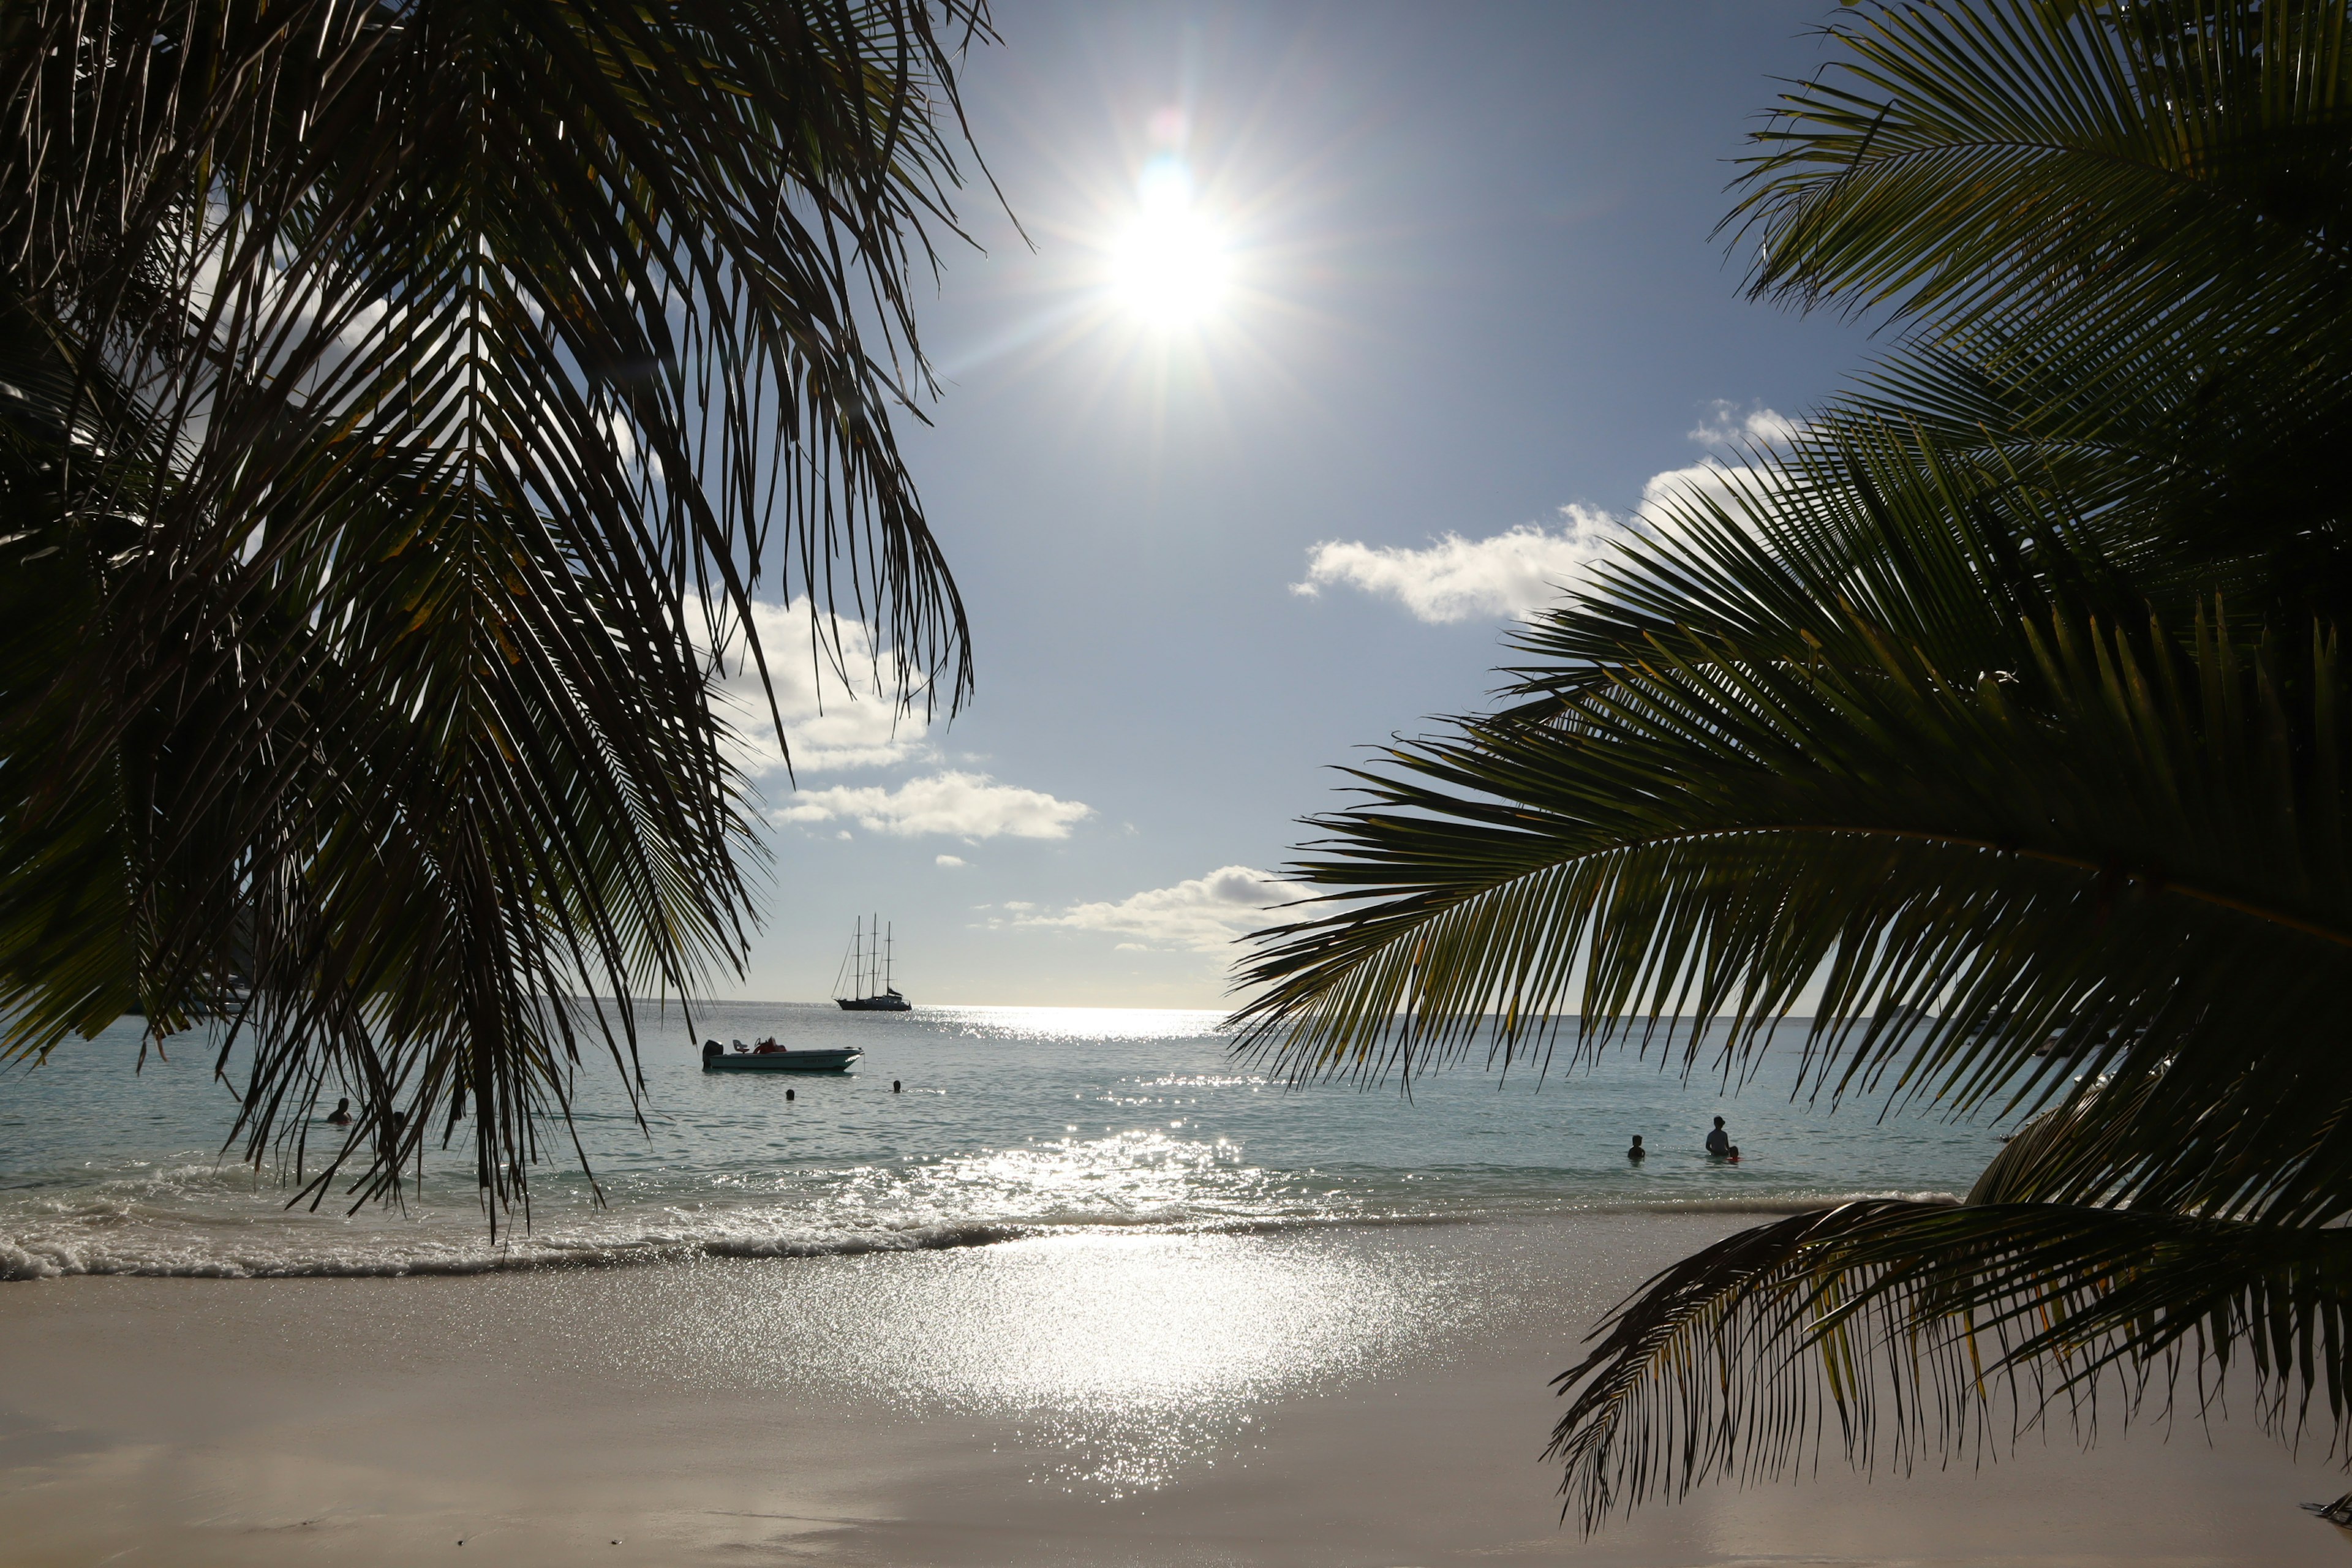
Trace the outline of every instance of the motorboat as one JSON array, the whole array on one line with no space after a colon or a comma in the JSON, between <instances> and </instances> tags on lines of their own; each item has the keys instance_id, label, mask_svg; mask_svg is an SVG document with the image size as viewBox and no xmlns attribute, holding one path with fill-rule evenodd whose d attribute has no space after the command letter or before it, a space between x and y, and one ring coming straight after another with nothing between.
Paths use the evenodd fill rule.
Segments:
<instances>
[{"instance_id":1,"label":"motorboat","mask_svg":"<svg viewBox=\"0 0 2352 1568\"><path fill-rule=\"evenodd\" d=\"M754 1047L740 1039L733 1040L731 1051L714 1039L706 1039L702 1050L702 1065L705 1071L821 1072L845 1072L864 1055L858 1047L789 1048L770 1040Z\"/></svg>"}]
</instances>

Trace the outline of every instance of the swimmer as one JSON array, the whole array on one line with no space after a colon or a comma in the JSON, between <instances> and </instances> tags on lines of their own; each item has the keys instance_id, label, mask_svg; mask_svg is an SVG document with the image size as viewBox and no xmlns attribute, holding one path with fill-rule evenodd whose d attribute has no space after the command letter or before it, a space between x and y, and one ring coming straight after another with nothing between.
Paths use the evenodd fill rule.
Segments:
<instances>
[{"instance_id":1,"label":"swimmer","mask_svg":"<svg viewBox=\"0 0 2352 1568\"><path fill-rule=\"evenodd\" d=\"M350 1109L350 1100L346 1097L339 1099L338 1104L334 1110L329 1114L325 1120L331 1124L341 1127L347 1127L352 1124L354 1118Z\"/></svg>"},{"instance_id":2,"label":"swimmer","mask_svg":"<svg viewBox=\"0 0 2352 1568\"><path fill-rule=\"evenodd\" d=\"M1726 1130L1725 1119L1717 1115L1714 1120L1713 1129L1707 1135L1705 1142L1706 1152L1711 1156L1721 1158L1733 1157L1733 1152Z\"/></svg>"},{"instance_id":3,"label":"swimmer","mask_svg":"<svg viewBox=\"0 0 2352 1568\"><path fill-rule=\"evenodd\" d=\"M1646 1158L1646 1152L1643 1146L1643 1136L1635 1133L1632 1138L1631 1147L1626 1151L1626 1158L1631 1162L1638 1164Z\"/></svg>"}]
</instances>

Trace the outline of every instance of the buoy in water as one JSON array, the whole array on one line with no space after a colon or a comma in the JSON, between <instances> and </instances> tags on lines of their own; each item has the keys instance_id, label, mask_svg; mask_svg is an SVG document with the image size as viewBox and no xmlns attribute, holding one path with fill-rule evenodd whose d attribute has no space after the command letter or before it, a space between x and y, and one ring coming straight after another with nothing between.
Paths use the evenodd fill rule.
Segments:
<instances>
[{"instance_id":1,"label":"buoy in water","mask_svg":"<svg viewBox=\"0 0 2352 1568\"><path fill-rule=\"evenodd\" d=\"M795 1100L795 1090L787 1088L786 1096L788 1102Z\"/></svg>"}]
</instances>

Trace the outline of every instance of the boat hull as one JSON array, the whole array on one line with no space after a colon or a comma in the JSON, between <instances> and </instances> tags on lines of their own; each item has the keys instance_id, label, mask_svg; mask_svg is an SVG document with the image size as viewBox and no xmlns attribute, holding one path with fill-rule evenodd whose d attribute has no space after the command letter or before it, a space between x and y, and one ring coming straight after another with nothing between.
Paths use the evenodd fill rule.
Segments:
<instances>
[{"instance_id":1,"label":"boat hull","mask_svg":"<svg viewBox=\"0 0 2352 1568\"><path fill-rule=\"evenodd\" d=\"M843 1010L854 1011L903 1012L911 1010L910 1004L895 993L882 995L858 998L835 998L837 1005Z\"/></svg>"},{"instance_id":2,"label":"boat hull","mask_svg":"<svg viewBox=\"0 0 2352 1568\"><path fill-rule=\"evenodd\" d=\"M862 1056L860 1048L807 1049L764 1053L721 1053L704 1055L703 1067L705 1071L783 1072L817 1073L847 1071Z\"/></svg>"}]
</instances>

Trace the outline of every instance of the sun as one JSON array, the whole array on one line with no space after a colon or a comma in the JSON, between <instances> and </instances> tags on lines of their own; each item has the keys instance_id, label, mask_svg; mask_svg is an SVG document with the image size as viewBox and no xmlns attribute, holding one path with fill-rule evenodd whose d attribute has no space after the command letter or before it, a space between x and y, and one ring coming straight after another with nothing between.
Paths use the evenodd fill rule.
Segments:
<instances>
[{"instance_id":1,"label":"sun","mask_svg":"<svg viewBox=\"0 0 2352 1568\"><path fill-rule=\"evenodd\" d=\"M1225 296L1232 270L1226 239L1194 203L1188 172L1178 159L1165 155L1147 165L1140 184L1140 211L1110 247L1110 282L1113 294L1129 315L1156 328L1173 329L1200 324L1214 312Z\"/></svg>"}]
</instances>

